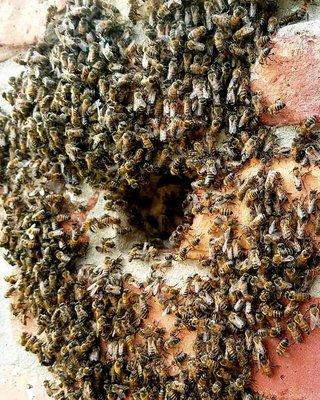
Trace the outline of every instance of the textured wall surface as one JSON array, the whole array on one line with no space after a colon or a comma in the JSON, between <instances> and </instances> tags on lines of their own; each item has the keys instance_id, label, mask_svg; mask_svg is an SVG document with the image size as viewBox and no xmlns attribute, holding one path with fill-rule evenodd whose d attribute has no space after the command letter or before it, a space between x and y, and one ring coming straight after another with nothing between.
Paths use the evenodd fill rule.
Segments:
<instances>
[{"instance_id":1,"label":"textured wall surface","mask_svg":"<svg viewBox=\"0 0 320 400\"><path fill-rule=\"evenodd\" d=\"M295 134L295 128L290 125L297 124L304 117L315 114L320 120L320 18L320 7L313 6L308 21L283 28L272 41L273 50L270 57L265 64L255 66L252 73L252 82L254 91L260 91L267 107L278 99L282 99L287 105L283 111L275 116L265 115L263 121L273 126L283 146L288 146ZM10 267L3 259L0 270L0 400L41 400L47 398L41 382L48 377L47 369L39 366L36 357L26 352L16 343L22 329L19 321L13 321L10 315L9 302L2 297L7 287L2 278L10 272ZM291 346L288 358L271 357L275 373L272 379L256 374L253 385L259 392L275 397L279 400L319 400L320 382L317 369L320 359L318 348L320 344L320 333L312 333L303 344ZM49 1L33 0L2 0L0 6L0 61L4 60L29 46L43 35L46 10L49 4L56 4L63 10L64 0ZM184 263L176 262L174 267L166 276L168 283L173 285L180 284L189 275L195 272L196 268L194 260ZM0 91L7 89L7 81L9 76L20 73L21 68L9 60L0 64ZM89 216L99 215L103 212L102 197L87 187L81 197L84 202L94 198L96 203ZM126 266L127 270L143 281L148 275L150 269L137 262ZM285 176L286 184L290 186L292 164L275 164L275 168L281 170ZM307 183L309 188L320 187L320 170L313 170ZM198 234L206 232L209 222L200 216L195 220L194 227ZM151 318L165 325L170 325L170 321L159 314L155 305ZM103 231L91 238L94 246L100 237L112 233ZM312 289L312 296L320 296L320 284L316 283ZM113 2L120 6L121 11L127 12L126 1ZM86 258L91 262L99 262L96 251L94 260L92 251ZM190 345L190 337L184 341L185 348ZM28 321L27 329L32 329L32 322ZM9 109L0 101L0 106ZM197 255L205 250L205 246Z\"/></svg>"}]
</instances>

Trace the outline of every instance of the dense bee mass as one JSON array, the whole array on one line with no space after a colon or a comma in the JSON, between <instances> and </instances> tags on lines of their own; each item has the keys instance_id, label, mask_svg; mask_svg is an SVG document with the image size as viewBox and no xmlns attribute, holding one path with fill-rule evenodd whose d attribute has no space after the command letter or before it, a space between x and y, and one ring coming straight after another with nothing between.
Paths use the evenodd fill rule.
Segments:
<instances>
[{"instance_id":1,"label":"dense bee mass","mask_svg":"<svg viewBox=\"0 0 320 400\"><path fill-rule=\"evenodd\" d=\"M292 342L301 342L306 334L320 326L319 307L313 304L306 315L301 312L300 305L309 298L308 290L318 272L319 257L312 238L320 233L317 190L295 197L284 188L283 176L270 165L274 158L293 158L297 164L292 173L298 194L302 191L306 168L318 165L320 158L315 115L302 121L291 149L280 148L276 138L258 119L263 112L278 113L286 106L281 99L266 107L260 95L250 91L250 67L254 62L267 63L272 51L272 36L282 25L300 20L308 13L308 0L278 21L276 0L212 0L204 1L176 0L131 0L129 18L124 18L116 7L101 0L74 0L63 16L55 15L55 8L49 9L46 37L17 61L26 67L19 77L11 79L12 90L3 95L12 107L11 114L0 116L0 168L5 215L0 244L8 250L6 260L16 268L7 280L10 286L6 296L12 296L12 312L24 320L35 318L39 330L35 333L24 332L20 342L57 376L57 382L45 382L48 394L58 400L112 400L130 398L135 400L254 399L250 384L253 369L257 368L270 377L273 371L265 344L267 338L278 338L277 353L283 356ZM208 255L197 262L207 273L206 278L194 274L179 288L166 285L162 274L176 262L183 262L203 239L189 233L194 215L207 214L212 216ZM82 222L71 217L70 211L87 212L86 208L74 200L84 182L105 192L105 214ZM138 260L151 266L152 274L145 284L140 283L123 270L123 260L116 252L118 241L134 236L136 231L145 235L144 240L133 243L126 261ZM113 229L114 237L104 237L94 250L105 255L102 265L80 263L90 247L89 236L109 227ZM170 332L148 319L154 298L160 304L163 314L175 318ZM188 331L195 335L192 352L186 352L179 344ZM250 220L247 225L240 224L235 204L248 208ZM254 175L245 177L240 173L254 159L260 166Z\"/></svg>"}]
</instances>

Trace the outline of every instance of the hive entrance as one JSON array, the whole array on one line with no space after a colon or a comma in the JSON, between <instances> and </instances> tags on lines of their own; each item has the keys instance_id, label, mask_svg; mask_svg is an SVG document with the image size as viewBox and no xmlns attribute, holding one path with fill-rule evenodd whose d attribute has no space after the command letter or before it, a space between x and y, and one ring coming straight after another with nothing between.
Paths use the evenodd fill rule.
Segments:
<instances>
[{"instance_id":1,"label":"hive entrance","mask_svg":"<svg viewBox=\"0 0 320 400\"><path fill-rule=\"evenodd\" d=\"M140 189L128 188L124 197L130 206L128 213L129 222L148 237L159 238L163 240L168 239L170 235L182 221L184 216L184 202L191 188L189 179L185 178L168 175L162 176L154 176L149 183L149 184Z\"/></svg>"}]
</instances>

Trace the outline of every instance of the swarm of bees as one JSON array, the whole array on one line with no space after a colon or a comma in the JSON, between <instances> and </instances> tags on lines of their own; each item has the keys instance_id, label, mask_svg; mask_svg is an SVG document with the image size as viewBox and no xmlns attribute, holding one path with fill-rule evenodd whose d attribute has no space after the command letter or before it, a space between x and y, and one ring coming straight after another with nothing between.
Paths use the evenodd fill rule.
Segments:
<instances>
[{"instance_id":1,"label":"swarm of bees","mask_svg":"<svg viewBox=\"0 0 320 400\"><path fill-rule=\"evenodd\" d=\"M307 14L308 0L281 20L276 19L277 2L273 0L167 0L130 1L129 19L123 18L117 8L103 0L74 0L60 18L50 7L45 38L17 61L26 67L21 75L10 80L12 90L3 95L12 107L11 115L0 115L0 170L3 183L3 202L6 215L2 226L1 245L8 250L6 260L17 269L7 280L10 286L6 296L13 296L12 312L23 319L36 318L38 330L35 334L24 332L20 342L56 375L58 382L44 382L48 394L58 400L112 400L130 398L135 400L256 399L250 388L252 369L257 368L270 377L273 370L265 345L266 338L278 338L276 352L282 357L290 345L320 326L319 306L313 304L306 315L299 308L309 297L308 290L318 270L319 255L310 238L310 226L315 222L315 234L320 235L318 192L313 191L305 198L292 199L284 189L282 175L268 166L273 157L294 157L298 164L293 173L297 190L302 191L302 168L320 164L320 150L317 144L316 117L311 116L301 123L291 151L283 154L273 134L258 121L261 112L278 113L286 106L280 98L268 107L263 106L259 94L250 92L250 67L256 61L266 63L272 52L272 36L280 26L302 19ZM117 214L123 211L131 225L137 225L151 237L144 243L135 243L128 260L139 259L152 265L152 277L142 285L124 271L122 258L115 256L116 238L104 238L95 251L105 255L103 265L81 264L81 259L89 249L88 236L111 225L117 237L129 235L133 229ZM176 250L192 224L193 216L200 213L212 214L213 224L209 255L198 262L207 272L208 277L190 276L181 289L166 286L162 273L176 262L185 260L190 250L199 244L200 238L194 237L189 245ZM164 201L155 223L138 210L139 202L132 203L134 197L153 190L163 176L189 183L189 193L182 202L182 212L173 230L172 191L154 190ZM83 181L106 192L106 214L81 224L70 217L70 211L78 207L67 193L79 194ZM147 320L151 306L151 296L157 299L166 315L174 316L175 322L170 332ZM240 226L232 207L235 201L241 201L250 211L249 226ZM255 176L240 179L238 173L253 158L263 165ZM195 332L193 353L189 354L178 346L187 331ZM136 24L143 28L144 42L137 39Z\"/></svg>"}]
</instances>

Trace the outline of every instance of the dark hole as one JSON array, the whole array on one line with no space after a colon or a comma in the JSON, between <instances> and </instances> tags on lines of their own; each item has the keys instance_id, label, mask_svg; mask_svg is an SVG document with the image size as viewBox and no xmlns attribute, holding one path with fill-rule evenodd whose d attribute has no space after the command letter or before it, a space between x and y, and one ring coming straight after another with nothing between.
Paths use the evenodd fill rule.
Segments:
<instances>
[{"instance_id":1,"label":"dark hole","mask_svg":"<svg viewBox=\"0 0 320 400\"><path fill-rule=\"evenodd\" d=\"M183 203L191 189L191 179L168 175L163 176L154 176L148 185L139 189L135 189L128 187L124 198L127 202L130 208L127 212L130 224L142 232L146 234L146 238L159 238L163 240L168 239L171 234L175 229L183 220L184 215L183 210Z\"/></svg>"}]
</instances>

